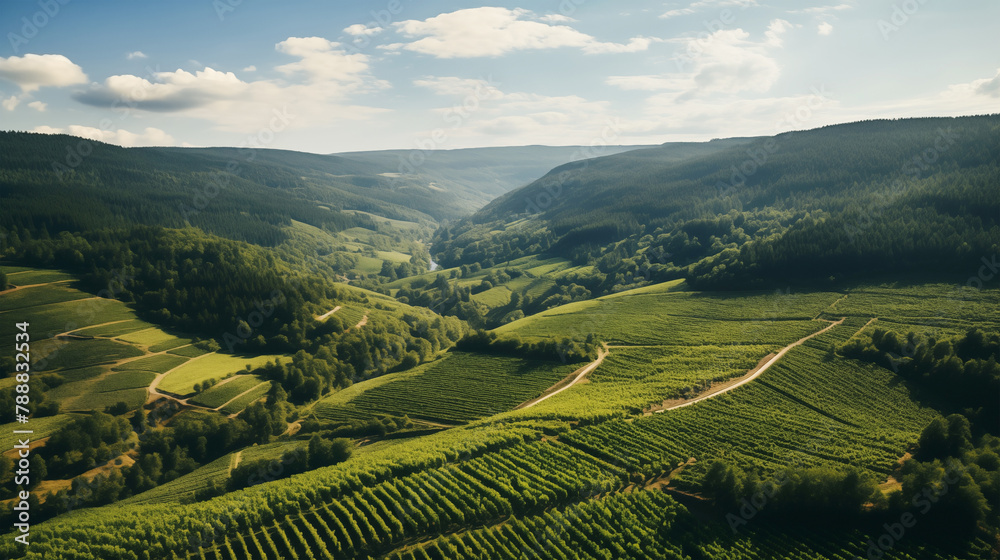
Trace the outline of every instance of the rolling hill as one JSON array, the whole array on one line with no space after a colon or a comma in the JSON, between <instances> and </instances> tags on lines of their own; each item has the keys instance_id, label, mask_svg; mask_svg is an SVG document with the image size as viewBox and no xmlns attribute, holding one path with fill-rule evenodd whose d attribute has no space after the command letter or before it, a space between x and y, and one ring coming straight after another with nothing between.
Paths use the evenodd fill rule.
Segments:
<instances>
[{"instance_id":1,"label":"rolling hill","mask_svg":"<svg viewBox=\"0 0 1000 560\"><path fill-rule=\"evenodd\" d=\"M561 166L529 185L499 197L472 216L437 232L432 252L444 267L476 263L488 268L529 254L569 257L578 265L594 265L599 272L580 284L604 294L618 286L683 277L701 287L757 287L790 281L816 281L881 272L956 267L974 272L976 262L1000 249L1000 165L1000 116L860 122L721 144L719 148L665 145Z\"/></svg>"}]
</instances>

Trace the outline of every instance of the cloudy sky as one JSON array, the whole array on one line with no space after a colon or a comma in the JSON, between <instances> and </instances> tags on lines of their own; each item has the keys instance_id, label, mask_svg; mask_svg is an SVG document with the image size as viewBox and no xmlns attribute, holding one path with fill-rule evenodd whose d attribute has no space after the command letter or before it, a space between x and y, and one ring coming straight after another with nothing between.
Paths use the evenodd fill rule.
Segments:
<instances>
[{"instance_id":1,"label":"cloudy sky","mask_svg":"<svg viewBox=\"0 0 1000 560\"><path fill-rule=\"evenodd\" d=\"M389 148L451 148L512 145L642 144L773 133L869 118L1000 113L1000 3L993 0L805 0L718 0L656 1L562 0L494 3L486 7L453 1L184 0L158 1L4 0L0 25L6 39L0 42L0 129L71 133L125 145L264 146L322 153Z\"/></svg>"}]
</instances>

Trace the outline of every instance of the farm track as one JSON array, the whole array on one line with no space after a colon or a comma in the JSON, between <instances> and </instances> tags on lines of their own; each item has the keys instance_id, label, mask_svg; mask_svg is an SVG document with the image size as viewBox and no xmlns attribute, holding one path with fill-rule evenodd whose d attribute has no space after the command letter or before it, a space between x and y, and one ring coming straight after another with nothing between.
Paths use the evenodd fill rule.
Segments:
<instances>
[{"instance_id":1,"label":"farm track","mask_svg":"<svg viewBox=\"0 0 1000 560\"><path fill-rule=\"evenodd\" d=\"M176 347L158 352L146 353L139 356L124 358L103 364L96 364L106 369L98 375L90 379L86 380L88 388L93 385L111 375L119 372L114 371L114 368L147 358L165 354ZM108 340L114 340L113 338L105 337L82 337L71 335L66 335L65 333L55 337L63 339L67 338L87 340L99 339ZM81 395L68 400L65 405L70 412L74 411L71 407L71 403L75 403L75 401L85 395ZM80 412L85 412L90 409L79 409ZM112 324L121 321L115 321L105 324ZM146 404L152 401L147 398ZM182 348L189 345L184 345L177 348Z\"/></svg>"},{"instance_id":2,"label":"farm track","mask_svg":"<svg viewBox=\"0 0 1000 560\"><path fill-rule=\"evenodd\" d=\"M341 309L342 307L338 305L329 311L323 314L324 315L319 315L315 316L315 320L319 321L323 321Z\"/></svg>"},{"instance_id":3,"label":"farm track","mask_svg":"<svg viewBox=\"0 0 1000 560\"><path fill-rule=\"evenodd\" d=\"M241 460L242 454L242 450L238 450L233 456L230 463L227 475L231 475L233 470L237 468Z\"/></svg>"},{"instance_id":4,"label":"farm track","mask_svg":"<svg viewBox=\"0 0 1000 560\"><path fill-rule=\"evenodd\" d=\"M609 347L605 345L603 349L599 351L598 359L578 369L549 389L541 396L515 407L515 409L525 409L536 405L541 402L570 388L581 381L590 373L598 367L609 353ZM558 386L565 384L562 388ZM571 380L566 384L567 379Z\"/></svg>"},{"instance_id":5,"label":"farm track","mask_svg":"<svg viewBox=\"0 0 1000 560\"><path fill-rule=\"evenodd\" d=\"M188 403L186 398L183 403L198 408L215 411L219 411L227 405L236 400L257 389L261 386L270 383L269 381L262 381L262 382L243 392L216 408L208 408ZM229 418L234 418L240 413L236 413L229 415Z\"/></svg>"},{"instance_id":6,"label":"farm track","mask_svg":"<svg viewBox=\"0 0 1000 560\"><path fill-rule=\"evenodd\" d=\"M762 364L758 364L756 368L740 379L735 382L723 384L713 389L707 393L681 403L667 406L652 412L659 413L685 407L728 392L748 383L761 375L793 348L798 346L810 339L820 335L841 324L846 318L832 322L826 327L816 332L806 336L788 345Z\"/></svg>"},{"instance_id":7,"label":"farm track","mask_svg":"<svg viewBox=\"0 0 1000 560\"><path fill-rule=\"evenodd\" d=\"M45 283L32 284L24 285L13 285L9 288L0 292L0 296L20 290L25 289L56 284L63 283L72 282L72 279L66 279ZM70 301L76 301L75 299Z\"/></svg>"},{"instance_id":8,"label":"farm track","mask_svg":"<svg viewBox=\"0 0 1000 560\"><path fill-rule=\"evenodd\" d=\"M157 387L167 375L174 371L195 361L203 358L213 353L208 353L195 357L163 373L158 374L150 384L148 388L149 394L147 398L146 405L161 397L173 400L183 405L188 405L187 401L169 393L159 391ZM196 405L189 405L190 406L198 406Z\"/></svg>"}]
</instances>

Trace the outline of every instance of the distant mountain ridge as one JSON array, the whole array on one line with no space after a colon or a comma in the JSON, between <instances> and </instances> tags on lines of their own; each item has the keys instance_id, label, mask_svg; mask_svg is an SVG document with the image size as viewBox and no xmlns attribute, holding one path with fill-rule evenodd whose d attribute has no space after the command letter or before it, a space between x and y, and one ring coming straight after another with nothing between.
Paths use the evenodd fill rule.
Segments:
<instances>
[{"instance_id":1,"label":"distant mountain ridge","mask_svg":"<svg viewBox=\"0 0 1000 560\"><path fill-rule=\"evenodd\" d=\"M361 213L434 226L437 222L466 216L503 192L536 178L555 165L571 160L578 148L522 147L424 153L426 162L409 173L398 174L395 152L356 152L347 157L268 149L147 147L127 148L72 136L0 131L0 185L12 211L0 216L0 227L76 231L136 223L174 227L195 226L224 237L264 245L276 245L287 237L281 230L296 221L337 232L355 226L371 227L371 218ZM75 195L65 197L68 188Z\"/></svg>"}]
</instances>

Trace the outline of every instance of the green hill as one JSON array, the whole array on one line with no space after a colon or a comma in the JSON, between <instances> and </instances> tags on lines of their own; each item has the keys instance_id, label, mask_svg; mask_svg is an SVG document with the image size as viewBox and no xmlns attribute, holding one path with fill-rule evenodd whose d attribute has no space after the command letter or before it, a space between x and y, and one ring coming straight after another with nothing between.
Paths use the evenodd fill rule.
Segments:
<instances>
[{"instance_id":1,"label":"green hill","mask_svg":"<svg viewBox=\"0 0 1000 560\"><path fill-rule=\"evenodd\" d=\"M667 145L561 166L529 185L498 198L471 217L437 232L432 252L444 268L479 262L485 268L534 253L560 256L597 267L594 276L576 281L601 294L621 287L682 277L699 287L755 287L791 281L814 281L884 272L954 269L974 272L980 258L997 252L1000 235L1000 115L972 117L867 121L755 139L691 145Z\"/></svg>"}]
</instances>

